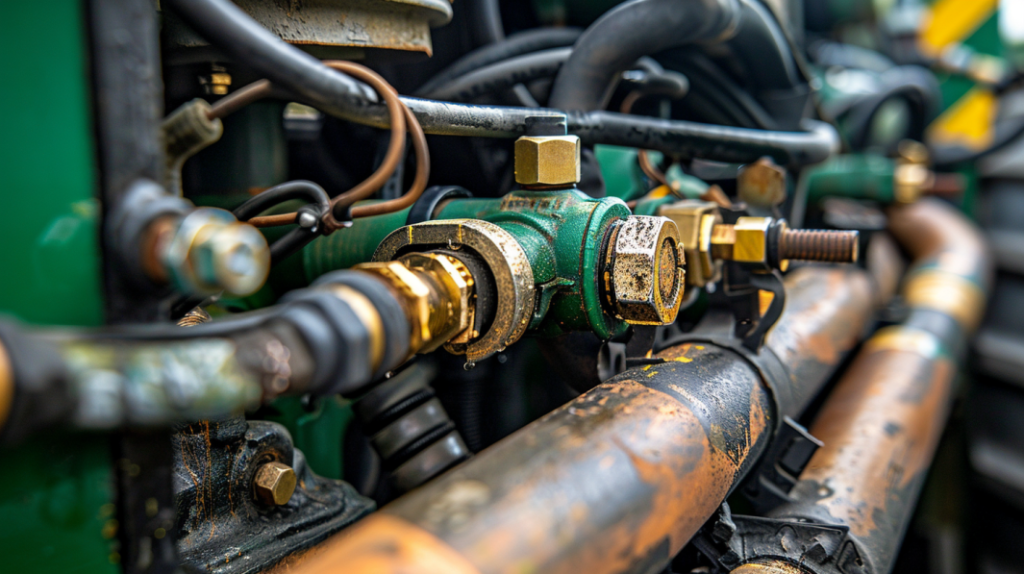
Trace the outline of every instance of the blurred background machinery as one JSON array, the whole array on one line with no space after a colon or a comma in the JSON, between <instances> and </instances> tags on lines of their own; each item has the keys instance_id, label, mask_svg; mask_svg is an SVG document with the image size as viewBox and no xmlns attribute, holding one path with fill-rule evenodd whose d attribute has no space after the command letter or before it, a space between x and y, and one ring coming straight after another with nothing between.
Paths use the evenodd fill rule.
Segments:
<instances>
[{"instance_id":1,"label":"blurred background machinery","mask_svg":"<svg viewBox=\"0 0 1024 574\"><path fill-rule=\"evenodd\" d=\"M1017 572L1024 559L1024 299L1024 5L1014 0L58 0L0 4L0 93L8 143L0 157L5 222L0 227L0 544L6 573L567 572L847 574Z\"/></svg>"}]
</instances>

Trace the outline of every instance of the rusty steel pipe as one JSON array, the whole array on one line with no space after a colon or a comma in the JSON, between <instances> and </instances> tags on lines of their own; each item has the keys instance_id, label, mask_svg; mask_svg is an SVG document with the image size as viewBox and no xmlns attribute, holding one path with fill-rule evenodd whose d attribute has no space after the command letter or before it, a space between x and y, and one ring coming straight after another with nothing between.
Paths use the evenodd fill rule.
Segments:
<instances>
[{"instance_id":1,"label":"rusty steel pipe","mask_svg":"<svg viewBox=\"0 0 1024 574\"><path fill-rule=\"evenodd\" d=\"M964 341L981 319L991 263L979 230L952 208L936 201L927 200L892 211L890 232L916 260L902 287L911 312L903 324L879 330L865 345L822 408L810 432L825 443L813 457L793 492L797 500L773 510L771 517L850 527L848 540L839 552L856 553L836 559L861 564L865 573L885 574L890 571L903 535L912 514L947 417L953 393L958 358L963 354ZM800 560L801 566L813 572L826 571L815 559ZM768 557L746 557L753 563Z\"/></svg>"},{"instance_id":2,"label":"rusty steel pipe","mask_svg":"<svg viewBox=\"0 0 1024 574\"><path fill-rule=\"evenodd\" d=\"M294 574L343 572L587 572L591 574L646 571L664 565L688 542L764 452L780 415L795 415L824 382L864 329L873 308L870 284L864 271L820 267L796 270L786 284L796 294L760 357L746 359L736 350L708 342L684 343L659 354L666 362L632 369L593 389L481 453L467 463L399 499L319 546L314 553L289 560L287 572ZM778 363L777 353L797 370L778 377L775 370L762 368L760 361ZM779 405L765 381L768 376L775 391L791 397Z\"/></svg>"}]
</instances>

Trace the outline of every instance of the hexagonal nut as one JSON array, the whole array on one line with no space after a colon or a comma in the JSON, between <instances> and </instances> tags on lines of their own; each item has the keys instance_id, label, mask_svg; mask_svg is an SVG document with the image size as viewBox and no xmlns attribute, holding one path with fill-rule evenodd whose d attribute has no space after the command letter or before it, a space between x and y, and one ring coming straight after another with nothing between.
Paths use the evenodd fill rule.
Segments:
<instances>
[{"instance_id":1,"label":"hexagonal nut","mask_svg":"<svg viewBox=\"0 0 1024 574\"><path fill-rule=\"evenodd\" d=\"M198 208L184 217L168 243L162 259L169 277L178 290L193 295L210 295L223 290L233 295L244 296L254 293L264 284L270 269L270 253L266 240L258 230L250 225L238 222L229 211L213 208Z\"/></svg>"},{"instance_id":2,"label":"hexagonal nut","mask_svg":"<svg viewBox=\"0 0 1024 574\"><path fill-rule=\"evenodd\" d=\"M723 222L716 203L694 200L684 200L660 207L659 215L669 218L675 223L679 231L681 243L686 254L686 284L696 286L702 286L714 279L717 269L711 254L711 240L714 226Z\"/></svg>"},{"instance_id":3,"label":"hexagonal nut","mask_svg":"<svg viewBox=\"0 0 1024 574\"><path fill-rule=\"evenodd\" d=\"M253 479L254 494L257 501L266 506L281 506L287 504L294 492L297 482L296 474L292 468L282 463L275 461L263 464L257 471Z\"/></svg>"},{"instance_id":4,"label":"hexagonal nut","mask_svg":"<svg viewBox=\"0 0 1024 574\"><path fill-rule=\"evenodd\" d=\"M786 198L786 173L784 169L776 164L769 158L765 157L743 167L739 171L737 178L737 189L740 200L752 206L767 208L782 204Z\"/></svg>"},{"instance_id":5,"label":"hexagonal nut","mask_svg":"<svg viewBox=\"0 0 1024 574\"><path fill-rule=\"evenodd\" d=\"M767 263L767 253L768 231L773 219L767 217L740 217L734 226L735 234L735 243L731 260L744 263Z\"/></svg>"},{"instance_id":6,"label":"hexagonal nut","mask_svg":"<svg viewBox=\"0 0 1024 574\"><path fill-rule=\"evenodd\" d=\"M524 136L515 141L515 174L516 182L525 186L572 186L581 180L581 146L579 136L540 136L534 137Z\"/></svg>"},{"instance_id":7,"label":"hexagonal nut","mask_svg":"<svg viewBox=\"0 0 1024 574\"><path fill-rule=\"evenodd\" d=\"M674 321L680 307L685 279L685 259L676 225L668 217L630 216L617 225L611 242L609 258L611 265L607 280L611 288L610 299L616 315L631 324L652 325L664 325Z\"/></svg>"},{"instance_id":8,"label":"hexagonal nut","mask_svg":"<svg viewBox=\"0 0 1024 574\"><path fill-rule=\"evenodd\" d=\"M450 256L434 253L410 253L397 260L410 269L422 271L446 293L443 298L440 292L428 302L430 314L429 318L431 341L417 352L424 353L434 350L468 328L473 317L471 302L473 279L471 274L462 262Z\"/></svg>"}]
</instances>

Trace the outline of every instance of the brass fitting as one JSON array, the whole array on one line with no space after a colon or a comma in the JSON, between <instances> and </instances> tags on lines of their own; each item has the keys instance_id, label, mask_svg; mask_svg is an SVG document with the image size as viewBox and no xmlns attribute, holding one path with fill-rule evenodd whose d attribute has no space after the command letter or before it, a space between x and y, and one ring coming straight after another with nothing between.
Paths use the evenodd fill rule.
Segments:
<instances>
[{"instance_id":1,"label":"brass fitting","mask_svg":"<svg viewBox=\"0 0 1024 574\"><path fill-rule=\"evenodd\" d=\"M717 280L720 267L711 256L711 244L712 232L715 226L723 222L716 203L694 200L684 200L660 207L658 214L672 220L676 225L685 255L686 285L700 287Z\"/></svg>"},{"instance_id":2,"label":"brass fitting","mask_svg":"<svg viewBox=\"0 0 1024 574\"><path fill-rule=\"evenodd\" d=\"M785 221L766 217L740 217L735 224L715 224L711 236L711 254L713 258L737 262L763 268L777 268L785 272L790 260L848 263L856 262L858 258L858 232L852 231L789 229Z\"/></svg>"},{"instance_id":3,"label":"brass fitting","mask_svg":"<svg viewBox=\"0 0 1024 574\"><path fill-rule=\"evenodd\" d=\"M630 216L613 227L608 242L604 274L606 299L614 314L629 323L644 325L662 325L672 323L676 318L682 299L682 292L685 281L685 258L676 224L666 217Z\"/></svg>"},{"instance_id":4,"label":"brass fitting","mask_svg":"<svg viewBox=\"0 0 1024 574\"><path fill-rule=\"evenodd\" d=\"M267 277L270 267L270 253L266 240L256 228L236 220L230 212L213 208L198 208L184 217L168 241L162 255L163 266L172 282L183 292L195 295L209 295L224 291L235 296L247 296L261 288Z\"/></svg>"},{"instance_id":5,"label":"brass fitting","mask_svg":"<svg viewBox=\"0 0 1024 574\"><path fill-rule=\"evenodd\" d=\"M902 140L898 147L898 158L893 178L894 192L894 198L897 203L906 204L914 203L929 191L935 183L935 175L928 167L930 159L927 147L920 143L912 140Z\"/></svg>"},{"instance_id":6,"label":"brass fitting","mask_svg":"<svg viewBox=\"0 0 1024 574\"><path fill-rule=\"evenodd\" d=\"M737 178L737 189L739 199L752 206L764 208L770 208L781 204L785 201L787 193L786 186L786 173L784 169L776 164L767 156L740 168Z\"/></svg>"},{"instance_id":7,"label":"brass fitting","mask_svg":"<svg viewBox=\"0 0 1024 574\"><path fill-rule=\"evenodd\" d=\"M545 189L571 187L581 180L581 146L579 136L525 136L519 138L515 143L514 151L515 177L517 183L527 188L538 188Z\"/></svg>"},{"instance_id":8,"label":"brass fitting","mask_svg":"<svg viewBox=\"0 0 1024 574\"><path fill-rule=\"evenodd\" d=\"M281 506L287 504L294 492L297 482L296 474L292 468L280 462L275 461L263 464L257 471L253 479L254 494L257 501L266 506Z\"/></svg>"},{"instance_id":9,"label":"brass fitting","mask_svg":"<svg viewBox=\"0 0 1024 574\"><path fill-rule=\"evenodd\" d=\"M711 254L716 259L755 264L768 264L768 231L773 219L766 217L740 217L734 225L720 224L714 226L711 238Z\"/></svg>"},{"instance_id":10,"label":"brass fitting","mask_svg":"<svg viewBox=\"0 0 1024 574\"><path fill-rule=\"evenodd\" d=\"M363 263L353 268L375 274L384 279L401 296L410 326L410 354L423 353L435 350L448 341L456 339L474 323L474 280L466 266L456 258L439 253L411 253L393 261Z\"/></svg>"}]
</instances>

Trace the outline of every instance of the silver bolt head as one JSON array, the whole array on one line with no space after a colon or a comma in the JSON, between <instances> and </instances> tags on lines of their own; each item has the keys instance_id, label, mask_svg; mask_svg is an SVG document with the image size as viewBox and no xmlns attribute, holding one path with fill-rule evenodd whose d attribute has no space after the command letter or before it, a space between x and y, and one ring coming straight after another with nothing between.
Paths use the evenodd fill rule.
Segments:
<instances>
[{"instance_id":1,"label":"silver bolt head","mask_svg":"<svg viewBox=\"0 0 1024 574\"><path fill-rule=\"evenodd\" d=\"M611 293L615 314L628 323L647 325L664 325L674 321L680 307L685 280L685 258L677 227L673 221L665 217L641 216L631 216L620 222L612 245L610 279Z\"/></svg>"}]
</instances>

